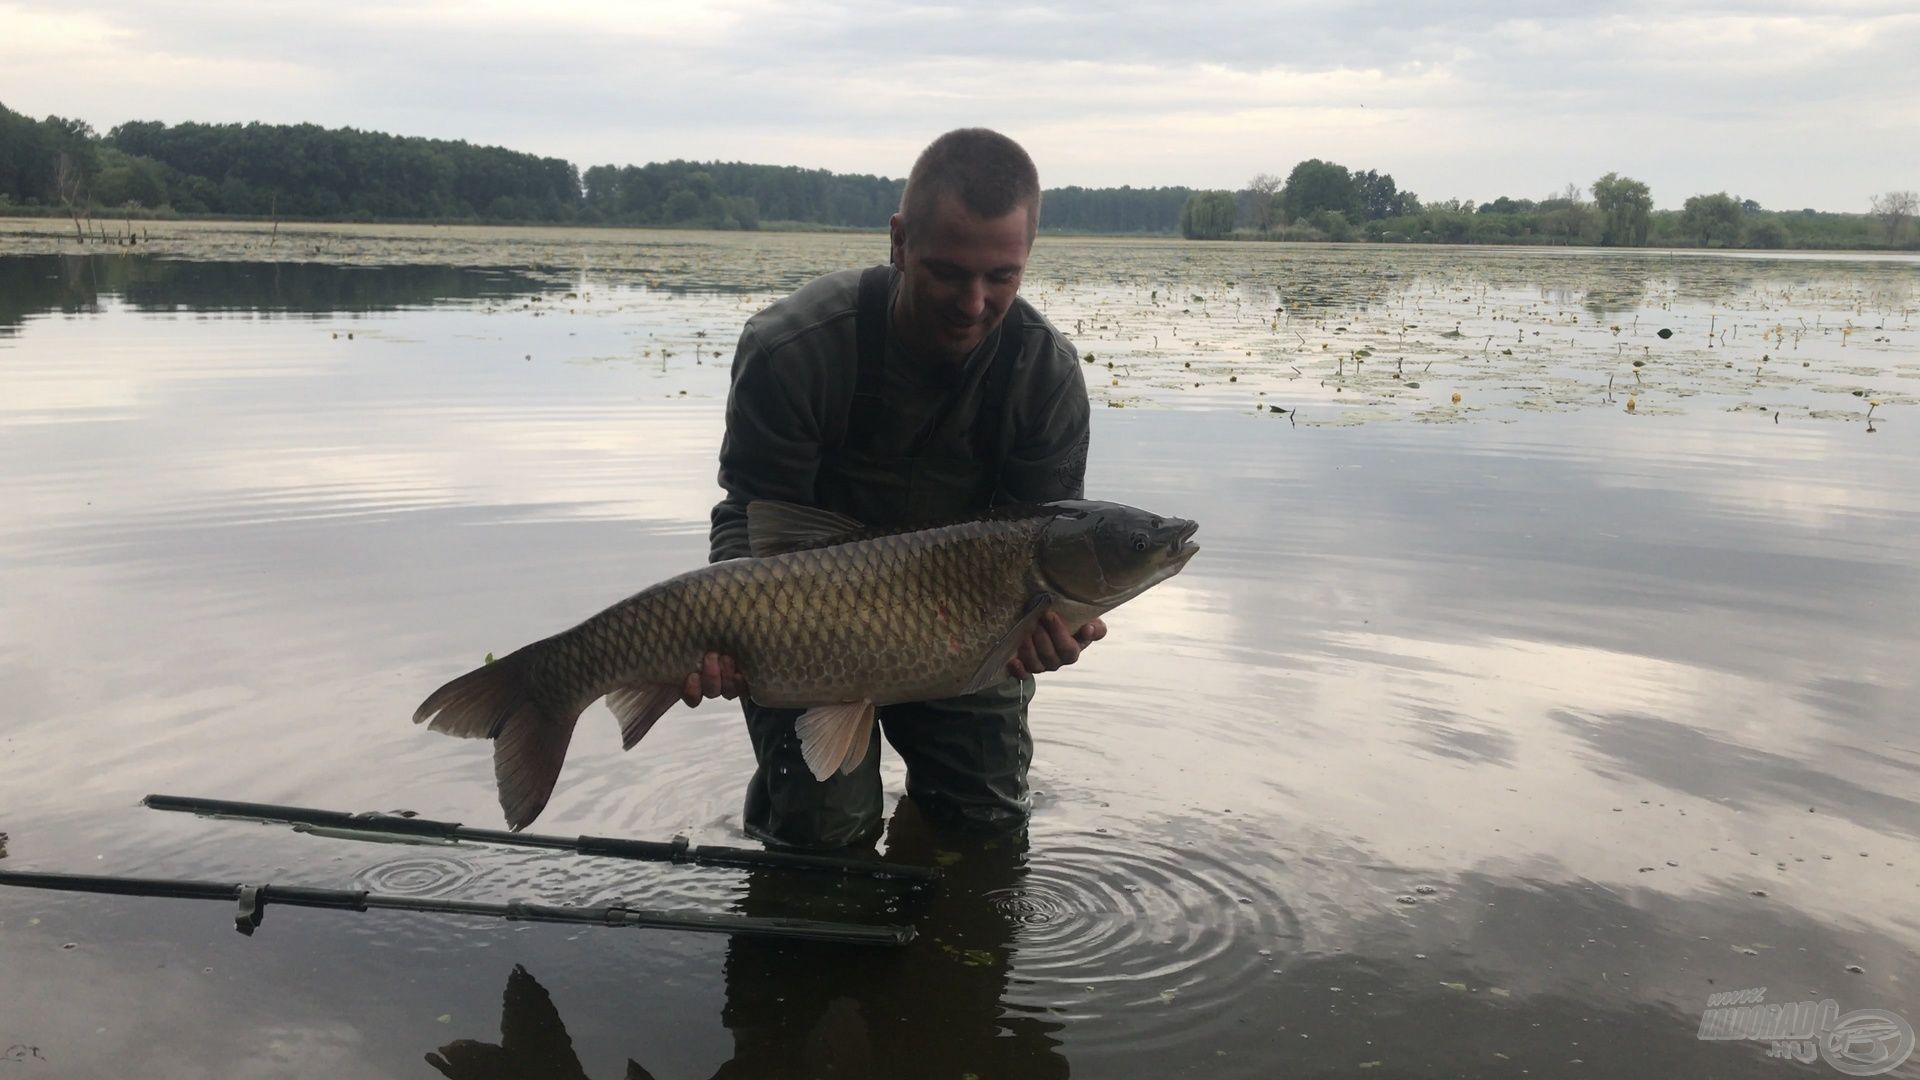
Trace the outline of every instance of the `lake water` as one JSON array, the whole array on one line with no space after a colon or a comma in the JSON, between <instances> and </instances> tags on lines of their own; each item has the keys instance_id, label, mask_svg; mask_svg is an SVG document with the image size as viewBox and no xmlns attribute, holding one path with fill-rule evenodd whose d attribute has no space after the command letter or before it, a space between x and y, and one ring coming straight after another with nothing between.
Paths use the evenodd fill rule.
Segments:
<instances>
[{"instance_id":1,"label":"lake water","mask_svg":"<svg viewBox=\"0 0 1920 1080\"><path fill-rule=\"evenodd\" d=\"M1766 987L1765 1002L1825 1001L1920 1022L1920 318L1920 262L1890 259L1041 239L1025 293L1080 344L1095 408L1088 493L1199 520L1202 552L1182 575L1110 616L1110 638L1043 683L1034 707L1036 812L1025 841L984 845L929 833L909 809L889 822L888 857L946 867L938 887L611 862L488 848L373 845L142 809L141 795L170 792L500 824L487 746L433 735L407 721L424 694L448 678L703 560L731 346L744 317L815 273L883 258L880 236L155 225L145 245L79 255L55 223L0 223L0 869L142 875L916 923L919 939L898 952L426 915L276 910L246 939L221 904L0 890L0 1076L709 1077L1828 1076L1832 1065L1770 1058L1768 1041L1698 1038L1710 994ZM733 706L677 709L630 754L603 705L589 710L539 830L746 845L738 817L752 755Z\"/></svg>"}]
</instances>

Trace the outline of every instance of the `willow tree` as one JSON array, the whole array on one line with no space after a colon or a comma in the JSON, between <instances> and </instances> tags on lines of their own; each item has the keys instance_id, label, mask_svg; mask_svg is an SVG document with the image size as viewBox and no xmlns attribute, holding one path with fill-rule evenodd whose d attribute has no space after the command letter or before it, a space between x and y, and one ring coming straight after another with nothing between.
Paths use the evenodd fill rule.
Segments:
<instances>
[{"instance_id":1,"label":"willow tree","mask_svg":"<svg viewBox=\"0 0 1920 1080\"><path fill-rule=\"evenodd\" d=\"M1649 186L1640 181L1610 172L1593 183L1591 190L1602 221L1602 244L1612 246L1645 246L1650 226L1651 199Z\"/></svg>"},{"instance_id":2,"label":"willow tree","mask_svg":"<svg viewBox=\"0 0 1920 1080\"><path fill-rule=\"evenodd\" d=\"M1233 231L1237 214L1236 199L1232 193L1224 191L1198 191L1189 197L1181 212L1180 226L1182 235L1189 239L1222 239Z\"/></svg>"}]
</instances>

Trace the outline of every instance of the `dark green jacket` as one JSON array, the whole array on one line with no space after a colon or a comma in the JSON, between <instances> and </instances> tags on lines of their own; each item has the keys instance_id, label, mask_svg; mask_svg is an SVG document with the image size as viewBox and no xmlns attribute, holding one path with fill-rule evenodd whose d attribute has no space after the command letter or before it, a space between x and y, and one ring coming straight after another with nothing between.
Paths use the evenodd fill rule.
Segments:
<instances>
[{"instance_id":1,"label":"dark green jacket","mask_svg":"<svg viewBox=\"0 0 1920 1080\"><path fill-rule=\"evenodd\" d=\"M916 524L939 499L863 500L860 473L842 454L856 378L856 315L859 269L820 277L747 320L734 359L718 478L726 496L711 511L710 557L717 560L748 555L745 507L753 499L776 499L851 513L877 525ZM1088 438L1089 404L1077 354L1065 337L1022 299L1023 343L1010 375L997 451L981 464L994 492L989 499L972 492L953 496L963 503L1033 502L1082 497ZM1000 345L998 330L961 367L909 357L890 332L882 398L887 406L866 452L886 458L932 463L925 486L937 486L982 453L967 437L979 417L988 363ZM986 505L959 506L950 499L944 509L985 510Z\"/></svg>"}]
</instances>

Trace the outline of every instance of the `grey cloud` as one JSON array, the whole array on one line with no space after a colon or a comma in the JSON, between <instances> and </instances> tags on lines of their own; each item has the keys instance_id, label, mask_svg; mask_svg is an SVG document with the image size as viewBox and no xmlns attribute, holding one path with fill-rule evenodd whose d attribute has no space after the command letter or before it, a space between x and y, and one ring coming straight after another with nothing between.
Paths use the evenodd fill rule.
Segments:
<instances>
[{"instance_id":1,"label":"grey cloud","mask_svg":"<svg viewBox=\"0 0 1920 1080\"><path fill-rule=\"evenodd\" d=\"M1353 6L1248 3L1051 5L980 9L858 0L828 9L720 8L710 29L692 21L684 32L529 13L513 22L478 20L466 11L333 6L206 9L180 3L67 5L25 0L26 12L95 15L124 32L124 47L208 62L209 82L116 92L110 82L81 90L102 127L128 119L308 121L510 145L588 164L704 155L767 161L756 132L883 145L898 161L818 159L790 163L897 174L928 132L970 121L1038 131L1113 131L1133 160L1085 161L1062 182L1218 184L1243 165L1216 160L1229 136L1196 134L1193 121L1250 110L1244 153L1273 170L1309 155L1393 171L1405 186L1432 196L1526 194L1616 168L1651 181L1663 207L1697 191L1742 186L1768 203L1856 208L1868 191L1910 185L1920 157L1893 135L1918 122L1920 19L1893 2L1817 10L1753 0L1694 10L1670 4L1593 5L1492 0L1444 9L1376 1ZM1809 140L1828 144L1824 181L1797 174L1754 187ZM1810 19L1808 32L1740 43L1751 21L1789 17ZM221 76L218 62L242 59L284 65L308 77ZM1380 126L1344 125L1316 110L1364 107Z\"/></svg>"}]
</instances>

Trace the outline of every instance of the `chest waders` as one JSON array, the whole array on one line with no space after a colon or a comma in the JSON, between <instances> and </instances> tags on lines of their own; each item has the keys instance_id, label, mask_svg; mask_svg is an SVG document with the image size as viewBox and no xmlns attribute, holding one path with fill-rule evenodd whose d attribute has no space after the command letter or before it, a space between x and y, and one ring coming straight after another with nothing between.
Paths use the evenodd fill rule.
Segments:
<instances>
[{"instance_id":1,"label":"chest waders","mask_svg":"<svg viewBox=\"0 0 1920 1080\"><path fill-rule=\"evenodd\" d=\"M816 782L804 762L793 726L800 710L744 706L757 765L744 802L746 832L770 844L824 850L869 843L880 836L883 805L877 742L882 731L908 767L907 791L928 818L999 829L1024 822L1030 806L1026 778L1033 748L1025 714L1033 683L1030 676L958 698L882 706L868 755L852 772ZM1011 377L1023 349L1024 322L1018 302L1009 306L983 380L978 410L965 431L965 373L923 431L905 442L882 439L897 412L885 398L892 268L884 265L866 269L859 283L855 388L837 445L823 447L814 503L878 527L916 525L988 509L998 486Z\"/></svg>"}]
</instances>

